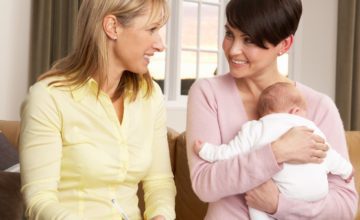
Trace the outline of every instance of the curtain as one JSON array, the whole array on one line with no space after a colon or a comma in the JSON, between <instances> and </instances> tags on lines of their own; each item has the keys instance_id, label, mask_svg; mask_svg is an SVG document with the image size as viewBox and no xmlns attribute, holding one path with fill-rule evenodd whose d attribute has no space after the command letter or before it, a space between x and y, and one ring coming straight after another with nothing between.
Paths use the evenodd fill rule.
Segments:
<instances>
[{"instance_id":1,"label":"curtain","mask_svg":"<svg viewBox=\"0 0 360 220\"><path fill-rule=\"evenodd\" d=\"M338 23L337 46L337 56L336 79L336 91L335 100L344 124L345 130L360 130L360 61L360 0L338 0Z\"/></svg>"},{"instance_id":2,"label":"curtain","mask_svg":"<svg viewBox=\"0 0 360 220\"><path fill-rule=\"evenodd\" d=\"M36 82L37 77L49 69L55 61L67 55L72 48L74 28L76 23L76 19L80 5L82 0L32 0L31 28L30 51L30 72L29 81L30 85Z\"/></svg>"}]
</instances>

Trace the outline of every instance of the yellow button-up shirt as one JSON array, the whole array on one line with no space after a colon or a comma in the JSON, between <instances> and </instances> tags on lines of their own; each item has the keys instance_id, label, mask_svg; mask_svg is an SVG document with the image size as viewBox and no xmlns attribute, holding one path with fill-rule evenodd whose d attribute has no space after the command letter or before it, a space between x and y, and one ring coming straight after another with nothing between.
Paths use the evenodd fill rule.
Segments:
<instances>
[{"instance_id":1,"label":"yellow button-up shirt","mask_svg":"<svg viewBox=\"0 0 360 220\"><path fill-rule=\"evenodd\" d=\"M21 116L20 157L22 184L22 190L27 208L26 213L30 219L118 219L141 219L137 195L138 183L142 181L145 194L145 220L158 215L162 215L169 219L175 219L174 206L174 200L176 191L171 170L166 132L166 117L163 98L160 88L156 84L152 95L148 98L143 98L143 89L133 103L125 98L123 119L121 125L118 119L110 97L102 91L97 98L98 84L93 78L80 88L59 87L47 86L51 78L36 83L31 89L22 107Z\"/></svg>"}]
</instances>

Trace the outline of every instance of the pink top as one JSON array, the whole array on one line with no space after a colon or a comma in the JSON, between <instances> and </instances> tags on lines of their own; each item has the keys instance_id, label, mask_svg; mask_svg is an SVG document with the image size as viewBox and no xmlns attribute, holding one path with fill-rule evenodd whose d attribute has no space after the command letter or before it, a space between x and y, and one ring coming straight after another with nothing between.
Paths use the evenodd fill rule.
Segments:
<instances>
[{"instance_id":1,"label":"pink top","mask_svg":"<svg viewBox=\"0 0 360 220\"><path fill-rule=\"evenodd\" d=\"M202 160L194 153L193 148L194 143L197 139L215 144L227 143L233 138L248 119L238 90L233 77L229 73L214 78L199 80L195 82L190 91L188 99L187 125L186 134L188 158L193 189L200 199L210 204L205 219L212 220L225 219L229 220L236 219L249 219L247 207L244 200L244 193L250 190L271 178L275 174L283 168L277 164L269 144L246 155L240 155L230 159L213 163L208 163ZM285 198L280 194L277 212L272 216L277 219L353 219L357 208L358 196L355 189L354 181L348 184L338 176L329 175L329 194L323 199L317 202L306 202ZM323 131L332 147L344 157L348 159L348 152L342 123L337 108L330 98L299 83L295 84L306 99L308 107L307 118L313 121Z\"/></svg>"}]
</instances>

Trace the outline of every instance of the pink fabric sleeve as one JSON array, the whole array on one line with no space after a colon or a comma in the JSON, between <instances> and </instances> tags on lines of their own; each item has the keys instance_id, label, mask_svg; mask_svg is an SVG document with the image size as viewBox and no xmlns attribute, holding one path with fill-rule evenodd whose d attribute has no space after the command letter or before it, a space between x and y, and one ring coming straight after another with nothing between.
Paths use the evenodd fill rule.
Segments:
<instances>
[{"instance_id":1,"label":"pink fabric sleeve","mask_svg":"<svg viewBox=\"0 0 360 220\"><path fill-rule=\"evenodd\" d=\"M232 195L241 194L246 192L259 185L269 179L282 168L278 165L271 150L270 146L265 146L261 148L244 155L240 155L230 159L211 163L205 162L195 154L193 148L195 140L200 140L210 142L214 144L222 144L222 138L221 136L224 131L220 129L219 120L219 114L225 113L218 111L217 103L214 91L208 81L204 80L200 80L195 83L191 89L188 97L186 138L187 142L187 153L190 171L190 175L194 191L201 200L207 202L213 202L225 197ZM234 120L239 117L238 112L234 113L231 112L231 106L225 114L234 114ZM215 91L221 93L219 88Z\"/></svg>"},{"instance_id":2,"label":"pink fabric sleeve","mask_svg":"<svg viewBox=\"0 0 360 220\"><path fill-rule=\"evenodd\" d=\"M329 193L325 198L316 202L307 202L286 198L280 194L277 212L272 216L278 219L340 219L349 220L354 218L357 209L358 197L354 184L354 179L349 183L347 183L338 176L328 174L329 186ZM322 130L331 146L335 150L345 158L349 160L348 152L342 122L336 106L329 97L325 96L317 103L308 103L309 107L312 105L313 110L313 115L309 115L310 119L314 121L317 126Z\"/></svg>"}]
</instances>

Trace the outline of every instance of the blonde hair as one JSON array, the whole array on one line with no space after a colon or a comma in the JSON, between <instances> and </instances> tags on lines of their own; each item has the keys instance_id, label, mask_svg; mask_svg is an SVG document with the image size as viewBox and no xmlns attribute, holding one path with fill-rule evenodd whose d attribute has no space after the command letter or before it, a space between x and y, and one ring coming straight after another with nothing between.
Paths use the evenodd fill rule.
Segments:
<instances>
[{"instance_id":1,"label":"blonde hair","mask_svg":"<svg viewBox=\"0 0 360 220\"><path fill-rule=\"evenodd\" d=\"M38 80L53 76L64 76L64 79L52 81L49 85L60 86L75 86L75 88L81 87L92 77L98 74L99 84L98 95L102 86L106 80L107 66L108 62L106 34L103 30L103 18L107 15L111 14L115 16L123 26L131 26L131 21L138 16L143 15L150 5L150 16L147 24L156 21L161 26L165 24L169 16L169 9L166 0L83 0L78 14L76 31L74 49L68 56L56 62L54 66L46 73L40 76ZM148 73L142 75L133 73L129 71L124 71L117 88L112 98L117 98L124 94L126 90L133 91L129 93L130 100L134 101L142 85L146 85L146 92L145 96L151 95L153 88L153 83L150 74Z\"/></svg>"},{"instance_id":2,"label":"blonde hair","mask_svg":"<svg viewBox=\"0 0 360 220\"><path fill-rule=\"evenodd\" d=\"M288 106L296 106L302 109L306 110L306 104L305 100L301 94L294 85L286 82L278 82L263 90L259 98L257 109L259 116L262 117L266 115L271 113L275 113L284 112Z\"/></svg>"}]
</instances>

